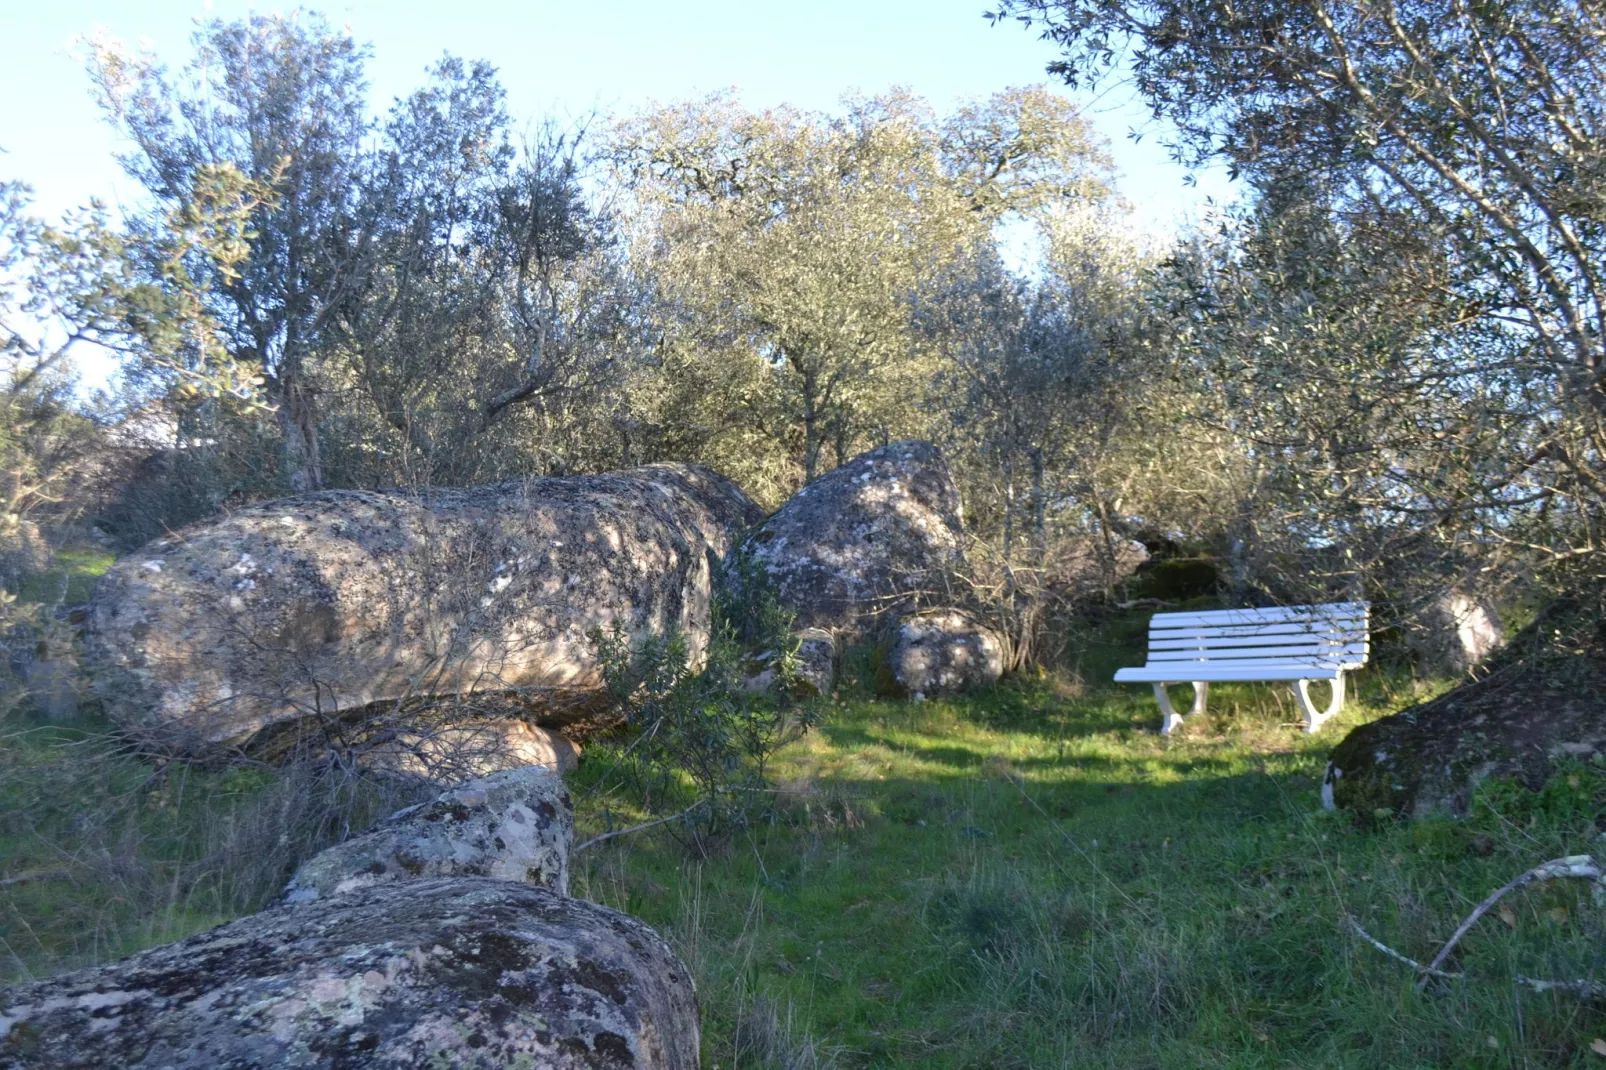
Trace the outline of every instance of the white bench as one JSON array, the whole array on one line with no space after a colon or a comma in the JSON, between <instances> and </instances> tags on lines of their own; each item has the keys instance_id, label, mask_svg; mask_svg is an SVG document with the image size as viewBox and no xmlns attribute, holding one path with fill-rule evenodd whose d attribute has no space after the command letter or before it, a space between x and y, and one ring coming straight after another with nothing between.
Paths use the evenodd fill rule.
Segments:
<instances>
[{"instance_id":1,"label":"white bench","mask_svg":"<svg viewBox=\"0 0 1606 1070\"><path fill-rule=\"evenodd\" d=\"M1369 602L1350 602L1265 609L1164 613L1154 615L1150 623L1146 665L1117 671L1116 682L1151 682L1165 721L1160 732L1167 735L1183 721L1167 695L1167 684L1192 683L1195 695L1189 716L1205 711L1209 682L1244 681L1290 681L1305 717L1305 731L1314 732L1340 709L1345 695L1344 673L1367 662ZM1314 680L1330 680L1332 696L1327 709L1318 711L1310 699L1309 683Z\"/></svg>"}]
</instances>

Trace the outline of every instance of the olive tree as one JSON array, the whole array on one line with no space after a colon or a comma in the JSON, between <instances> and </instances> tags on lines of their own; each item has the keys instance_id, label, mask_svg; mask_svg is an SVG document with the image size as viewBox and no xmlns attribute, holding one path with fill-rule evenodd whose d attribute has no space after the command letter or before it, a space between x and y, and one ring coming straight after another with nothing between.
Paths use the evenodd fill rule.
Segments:
<instances>
[{"instance_id":1,"label":"olive tree","mask_svg":"<svg viewBox=\"0 0 1606 1070\"><path fill-rule=\"evenodd\" d=\"M1070 103L1040 89L1010 90L939 120L922 101L902 94L851 100L839 117L782 108L753 112L725 96L655 111L620 126L616 154L651 226L645 241L659 284L666 350L717 352L737 382L748 420L778 441L803 480L813 479L829 455L837 464L863 445L919 430L937 355L912 326L922 295L933 295L955 263L989 253L998 221L1058 202L1103 197L1108 160Z\"/></svg>"}]
</instances>

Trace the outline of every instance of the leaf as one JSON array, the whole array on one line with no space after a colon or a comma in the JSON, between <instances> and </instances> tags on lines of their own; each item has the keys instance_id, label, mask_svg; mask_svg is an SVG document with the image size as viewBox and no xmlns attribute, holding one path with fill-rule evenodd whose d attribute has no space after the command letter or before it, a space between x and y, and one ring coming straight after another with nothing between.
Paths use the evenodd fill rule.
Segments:
<instances>
[{"instance_id":1,"label":"leaf","mask_svg":"<svg viewBox=\"0 0 1606 1070\"><path fill-rule=\"evenodd\" d=\"M1601 1056L1606 1057L1606 1039L1599 1038L1595 1038L1591 1043L1590 1047L1592 1051Z\"/></svg>"},{"instance_id":2,"label":"leaf","mask_svg":"<svg viewBox=\"0 0 1606 1070\"><path fill-rule=\"evenodd\" d=\"M1569 913L1566 907L1556 907L1548 911L1548 915L1552 921L1558 924L1567 924L1569 917Z\"/></svg>"},{"instance_id":3,"label":"leaf","mask_svg":"<svg viewBox=\"0 0 1606 1070\"><path fill-rule=\"evenodd\" d=\"M1513 910L1508 906L1503 905L1499 910L1499 918L1508 928L1515 929L1517 923L1517 919Z\"/></svg>"}]
</instances>

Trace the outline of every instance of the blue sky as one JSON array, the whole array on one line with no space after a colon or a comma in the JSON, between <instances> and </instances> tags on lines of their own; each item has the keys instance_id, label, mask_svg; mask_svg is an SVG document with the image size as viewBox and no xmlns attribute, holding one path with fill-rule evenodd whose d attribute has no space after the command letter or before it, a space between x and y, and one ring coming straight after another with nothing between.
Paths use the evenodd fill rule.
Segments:
<instances>
[{"instance_id":1,"label":"blue sky","mask_svg":"<svg viewBox=\"0 0 1606 1070\"><path fill-rule=\"evenodd\" d=\"M642 0L483 2L479 0L333 0L312 6L374 47L370 73L377 107L416 86L425 67L444 52L488 60L499 68L515 119L582 114L594 109L628 111L652 100L673 101L733 86L747 105L790 104L830 110L850 88L873 93L898 84L926 97L939 108L1009 86L1042 82L1054 49L1015 23L991 26L980 17L988 0L814 0L808 3ZM3 0L7 61L0 69L0 177L22 179L35 188L37 209L51 216L97 195L114 203L135 193L111 160L117 140L96 113L71 40L99 26L131 43L143 40L174 67L185 60L194 18L292 8L212 0ZM1201 173L1191 188L1161 145L1165 132L1123 86L1081 101L1091 121L1110 139L1120 172L1120 185L1145 230L1170 231L1178 218L1198 213L1206 197L1230 198L1231 186L1220 172ZM1146 135L1136 144L1127 135L1135 128Z\"/></svg>"}]
</instances>

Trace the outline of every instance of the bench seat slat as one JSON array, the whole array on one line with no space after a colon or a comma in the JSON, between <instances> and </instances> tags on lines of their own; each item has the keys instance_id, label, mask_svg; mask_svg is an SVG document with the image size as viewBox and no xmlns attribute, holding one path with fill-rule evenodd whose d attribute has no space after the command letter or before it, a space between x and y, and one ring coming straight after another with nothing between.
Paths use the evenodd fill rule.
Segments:
<instances>
[{"instance_id":1,"label":"bench seat slat","mask_svg":"<svg viewBox=\"0 0 1606 1070\"><path fill-rule=\"evenodd\" d=\"M1359 602L1306 606L1162 613L1154 614L1150 621L1151 628L1248 624L1270 624L1312 621L1363 619L1369 615L1369 603Z\"/></svg>"},{"instance_id":2,"label":"bench seat slat","mask_svg":"<svg viewBox=\"0 0 1606 1070\"><path fill-rule=\"evenodd\" d=\"M1247 667L1213 666L1205 664L1196 666L1180 673L1173 669L1153 666L1120 669L1114 678L1118 682L1176 683L1203 682L1282 682L1286 681L1335 679L1352 667L1330 666Z\"/></svg>"},{"instance_id":3,"label":"bench seat slat","mask_svg":"<svg viewBox=\"0 0 1606 1070\"><path fill-rule=\"evenodd\" d=\"M1185 673L1198 668L1221 666L1247 669L1258 667L1322 665L1364 664L1364 655L1313 653L1301 655L1284 655L1272 658L1251 659L1226 657L1204 660L1150 660L1142 667L1153 670Z\"/></svg>"}]
</instances>

